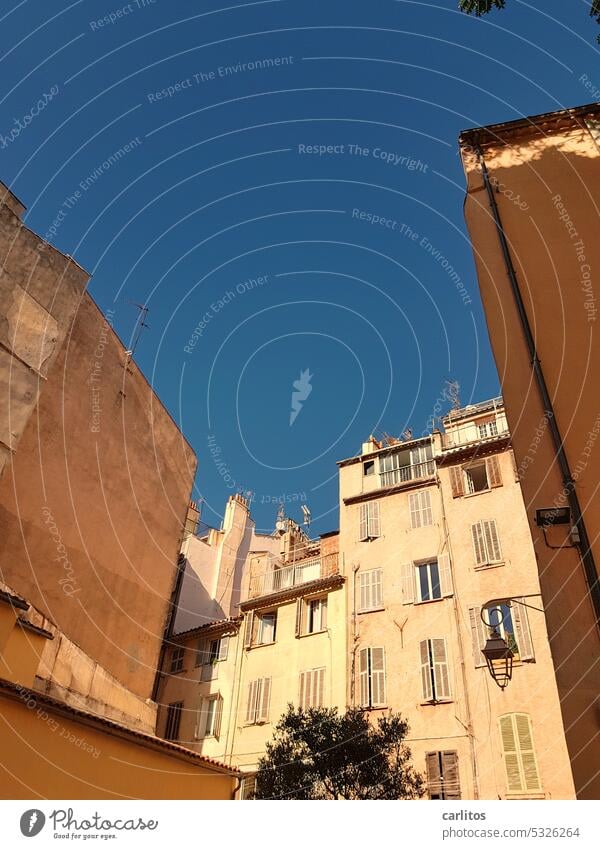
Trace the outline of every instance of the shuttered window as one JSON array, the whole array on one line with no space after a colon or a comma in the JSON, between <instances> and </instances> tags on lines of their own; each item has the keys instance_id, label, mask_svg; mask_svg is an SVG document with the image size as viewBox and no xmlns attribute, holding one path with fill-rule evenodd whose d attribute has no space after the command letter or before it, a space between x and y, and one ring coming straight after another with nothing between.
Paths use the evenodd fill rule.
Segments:
<instances>
[{"instance_id":1,"label":"shuttered window","mask_svg":"<svg viewBox=\"0 0 600 849\"><path fill-rule=\"evenodd\" d=\"M534 747L530 716L523 713L513 713L500 717L500 732L507 779L507 789L509 793L517 793L538 792L542 789Z\"/></svg>"},{"instance_id":2,"label":"shuttered window","mask_svg":"<svg viewBox=\"0 0 600 849\"><path fill-rule=\"evenodd\" d=\"M227 659L228 655L229 641L229 636L224 636L213 639L204 639L199 642L196 654L196 666L202 666L202 680L212 680L217 677L216 670L216 664ZM208 666L214 670L214 675L204 668Z\"/></svg>"},{"instance_id":3,"label":"shuttered window","mask_svg":"<svg viewBox=\"0 0 600 849\"><path fill-rule=\"evenodd\" d=\"M429 798L433 800L457 800L461 799L458 763L458 755L456 751L438 751L426 753L427 787Z\"/></svg>"},{"instance_id":4,"label":"shuttered window","mask_svg":"<svg viewBox=\"0 0 600 849\"><path fill-rule=\"evenodd\" d=\"M180 647L174 647L171 654L170 673L177 673L183 670L185 651L184 647L178 646Z\"/></svg>"},{"instance_id":5,"label":"shuttered window","mask_svg":"<svg viewBox=\"0 0 600 849\"><path fill-rule=\"evenodd\" d=\"M416 601L421 602L433 601L453 595L453 586L449 554L441 554L436 559L422 563L416 563L413 567L413 579L415 583ZM404 578L403 580L403 594L404 592Z\"/></svg>"},{"instance_id":6,"label":"shuttered window","mask_svg":"<svg viewBox=\"0 0 600 849\"><path fill-rule=\"evenodd\" d=\"M495 626L515 655L515 660L525 662L531 662L535 660L534 648L526 608L518 603L522 599L515 599L510 606L505 604L497 605L487 608L483 615L486 623L481 618L481 608L475 607L469 609L469 618L471 630L474 663L476 667L482 667L486 665L485 658L482 652L486 642L492 630Z\"/></svg>"},{"instance_id":7,"label":"shuttered window","mask_svg":"<svg viewBox=\"0 0 600 849\"><path fill-rule=\"evenodd\" d=\"M242 778L240 790L240 800L253 800L256 792L256 774L251 775L247 775Z\"/></svg>"},{"instance_id":8,"label":"shuttered window","mask_svg":"<svg viewBox=\"0 0 600 849\"><path fill-rule=\"evenodd\" d=\"M200 710L198 716L196 731L196 735L199 739L212 736L219 740L223 707L223 700L219 693L206 698L202 699Z\"/></svg>"},{"instance_id":9,"label":"shuttered window","mask_svg":"<svg viewBox=\"0 0 600 849\"><path fill-rule=\"evenodd\" d=\"M301 709L306 710L324 706L325 667L316 669L308 670L300 673L299 682L299 705Z\"/></svg>"},{"instance_id":10,"label":"shuttered window","mask_svg":"<svg viewBox=\"0 0 600 849\"><path fill-rule=\"evenodd\" d=\"M423 701L431 702L449 701L451 697L446 642L444 638L433 638L420 642L420 655Z\"/></svg>"},{"instance_id":11,"label":"shuttered window","mask_svg":"<svg viewBox=\"0 0 600 849\"><path fill-rule=\"evenodd\" d=\"M495 520L483 520L471 525L472 539L475 557L475 563L476 567L486 566L502 562L502 555L497 526Z\"/></svg>"},{"instance_id":12,"label":"shuttered window","mask_svg":"<svg viewBox=\"0 0 600 849\"><path fill-rule=\"evenodd\" d=\"M433 525L433 518L430 494L430 490L420 490L409 495L409 508L412 528L418 528Z\"/></svg>"},{"instance_id":13,"label":"shuttered window","mask_svg":"<svg viewBox=\"0 0 600 849\"><path fill-rule=\"evenodd\" d=\"M277 613L276 612L262 613L258 617L258 643L262 645L275 642Z\"/></svg>"},{"instance_id":14,"label":"shuttered window","mask_svg":"<svg viewBox=\"0 0 600 849\"><path fill-rule=\"evenodd\" d=\"M360 705L364 708L381 707L386 705L386 685L385 662L385 653L383 647L369 647L359 650Z\"/></svg>"},{"instance_id":15,"label":"shuttered window","mask_svg":"<svg viewBox=\"0 0 600 849\"><path fill-rule=\"evenodd\" d=\"M183 702L176 702L168 705L165 729L165 739L168 740L175 741L179 739L179 733L181 717L181 713L183 709Z\"/></svg>"},{"instance_id":16,"label":"shuttered window","mask_svg":"<svg viewBox=\"0 0 600 849\"><path fill-rule=\"evenodd\" d=\"M380 535L380 513L378 501L369 501L360 505L359 530L359 539L363 541L379 537Z\"/></svg>"},{"instance_id":17,"label":"shuttered window","mask_svg":"<svg viewBox=\"0 0 600 849\"><path fill-rule=\"evenodd\" d=\"M271 678L260 678L249 682L246 715L246 724L255 724L267 722L269 717L269 712L271 688Z\"/></svg>"},{"instance_id":18,"label":"shuttered window","mask_svg":"<svg viewBox=\"0 0 600 849\"><path fill-rule=\"evenodd\" d=\"M450 467L449 471L453 499L464 495L464 481L463 472L461 467Z\"/></svg>"},{"instance_id":19,"label":"shuttered window","mask_svg":"<svg viewBox=\"0 0 600 849\"><path fill-rule=\"evenodd\" d=\"M359 597L358 612L366 612L372 610L383 608L383 599L382 584L383 574L382 569L375 569L359 573Z\"/></svg>"}]
</instances>

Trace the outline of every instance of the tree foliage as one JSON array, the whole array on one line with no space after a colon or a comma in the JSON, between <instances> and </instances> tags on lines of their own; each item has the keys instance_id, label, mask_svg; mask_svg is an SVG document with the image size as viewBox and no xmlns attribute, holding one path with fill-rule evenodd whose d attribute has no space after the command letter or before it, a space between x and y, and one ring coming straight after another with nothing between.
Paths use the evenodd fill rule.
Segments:
<instances>
[{"instance_id":1,"label":"tree foliage","mask_svg":"<svg viewBox=\"0 0 600 849\"><path fill-rule=\"evenodd\" d=\"M302 799L306 800L343 799L413 799L423 795L423 780L410 764L411 750L403 743L409 727L398 713L380 718L374 726L363 711L352 707L341 715L336 708L315 708L304 711L290 706L278 722L272 741L267 744L265 757L261 759L256 779L256 799Z\"/></svg>"},{"instance_id":2,"label":"tree foliage","mask_svg":"<svg viewBox=\"0 0 600 849\"><path fill-rule=\"evenodd\" d=\"M489 13L495 8L501 9L505 8L505 0L459 0L459 7L461 11L478 16ZM600 0L592 0L590 8L590 15L595 18L598 23L600 23Z\"/></svg>"}]
</instances>

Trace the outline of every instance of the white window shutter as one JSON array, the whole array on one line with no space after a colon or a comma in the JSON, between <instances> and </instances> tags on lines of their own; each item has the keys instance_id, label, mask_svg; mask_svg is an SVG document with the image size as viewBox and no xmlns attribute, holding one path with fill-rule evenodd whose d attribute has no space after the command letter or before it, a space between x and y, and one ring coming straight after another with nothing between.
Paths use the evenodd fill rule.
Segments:
<instances>
[{"instance_id":1,"label":"white window shutter","mask_svg":"<svg viewBox=\"0 0 600 849\"><path fill-rule=\"evenodd\" d=\"M295 637L301 636L302 632L302 628L303 608L305 604L304 599L301 598L296 601Z\"/></svg>"},{"instance_id":2,"label":"white window shutter","mask_svg":"<svg viewBox=\"0 0 600 849\"><path fill-rule=\"evenodd\" d=\"M324 597L321 602L321 627L324 631L327 627L327 618L328 598Z\"/></svg>"},{"instance_id":3,"label":"white window shutter","mask_svg":"<svg viewBox=\"0 0 600 849\"><path fill-rule=\"evenodd\" d=\"M495 520L489 520L481 523L483 527L485 542L487 553L487 563L496 563L500 562L502 558L500 544Z\"/></svg>"},{"instance_id":4,"label":"white window shutter","mask_svg":"<svg viewBox=\"0 0 600 849\"><path fill-rule=\"evenodd\" d=\"M261 679L261 684L257 708L258 717L256 718L261 722L267 722L269 717L269 712L271 689L271 677Z\"/></svg>"},{"instance_id":5,"label":"white window shutter","mask_svg":"<svg viewBox=\"0 0 600 849\"><path fill-rule=\"evenodd\" d=\"M535 658L532 639L530 631L526 609L518 603L522 599L517 599L511 606L511 615L515 630L515 636L519 652L519 657L521 661L534 661Z\"/></svg>"},{"instance_id":6,"label":"white window shutter","mask_svg":"<svg viewBox=\"0 0 600 849\"><path fill-rule=\"evenodd\" d=\"M411 562L401 565L401 574L402 592L403 604L413 604L415 599L415 570L414 563Z\"/></svg>"},{"instance_id":7,"label":"white window shutter","mask_svg":"<svg viewBox=\"0 0 600 849\"><path fill-rule=\"evenodd\" d=\"M206 728L208 713L208 700L202 698L200 708L198 712L196 728L196 738L204 738L206 734Z\"/></svg>"},{"instance_id":8,"label":"white window shutter","mask_svg":"<svg viewBox=\"0 0 600 849\"><path fill-rule=\"evenodd\" d=\"M363 541L368 539L368 503L364 503L360 505L359 534L359 540Z\"/></svg>"},{"instance_id":9,"label":"white window shutter","mask_svg":"<svg viewBox=\"0 0 600 849\"><path fill-rule=\"evenodd\" d=\"M420 653L421 669L422 687L423 701L431 701L433 697L431 673L429 653L429 640L424 640L420 642Z\"/></svg>"},{"instance_id":10,"label":"white window shutter","mask_svg":"<svg viewBox=\"0 0 600 849\"><path fill-rule=\"evenodd\" d=\"M526 714L519 713L514 715L516 735L520 753L522 778L525 791L539 791L541 787L536 757L534 748L530 717Z\"/></svg>"},{"instance_id":11,"label":"white window shutter","mask_svg":"<svg viewBox=\"0 0 600 849\"><path fill-rule=\"evenodd\" d=\"M435 695L437 700L447 700L451 698L449 674L449 668L447 658L447 650L445 638L436 638L431 640L431 649L433 661L433 675L435 686Z\"/></svg>"},{"instance_id":12,"label":"white window shutter","mask_svg":"<svg viewBox=\"0 0 600 849\"><path fill-rule=\"evenodd\" d=\"M364 648L360 650L359 657L360 698L360 703L362 707L368 707L370 699L369 696L369 653L370 653L368 648Z\"/></svg>"},{"instance_id":13,"label":"white window shutter","mask_svg":"<svg viewBox=\"0 0 600 849\"><path fill-rule=\"evenodd\" d=\"M524 788L524 783L519 755L517 749L517 742L514 724L514 715L511 714L500 717L500 730L504 757L507 780L507 787L509 792L521 792Z\"/></svg>"},{"instance_id":14,"label":"white window shutter","mask_svg":"<svg viewBox=\"0 0 600 849\"><path fill-rule=\"evenodd\" d=\"M379 608L383 606L382 569L377 569L372 571L371 588L371 604L374 609Z\"/></svg>"},{"instance_id":15,"label":"white window shutter","mask_svg":"<svg viewBox=\"0 0 600 849\"><path fill-rule=\"evenodd\" d=\"M255 680L250 682L249 682L247 707L246 718L246 723L256 723L256 711L257 695L259 680Z\"/></svg>"},{"instance_id":16,"label":"white window shutter","mask_svg":"<svg viewBox=\"0 0 600 849\"><path fill-rule=\"evenodd\" d=\"M475 557L475 566L478 567L486 564L487 560L485 544L485 540L483 532L482 522L477 522L471 526L473 545Z\"/></svg>"},{"instance_id":17,"label":"white window shutter","mask_svg":"<svg viewBox=\"0 0 600 849\"><path fill-rule=\"evenodd\" d=\"M371 657L371 703L373 707L384 706L386 703L385 657L384 647L376 647L370 649Z\"/></svg>"},{"instance_id":18,"label":"white window shutter","mask_svg":"<svg viewBox=\"0 0 600 849\"><path fill-rule=\"evenodd\" d=\"M437 559L439 572L441 593L443 597L453 596L453 587L452 574L449 553L439 554Z\"/></svg>"},{"instance_id":19,"label":"white window shutter","mask_svg":"<svg viewBox=\"0 0 600 849\"><path fill-rule=\"evenodd\" d=\"M480 613L481 609L479 607L469 608L469 615L472 638L472 644L474 663L475 667L481 667L486 665L486 661L482 651L486 643L488 635L488 630L481 619Z\"/></svg>"},{"instance_id":20,"label":"white window shutter","mask_svg":"<svg viewBox=\"0 0 600 849\"><path fill-rule=\"evenodd\" d=\"M380 506L378 501L368 502L369 505L368 532L369 537L374 538L380 536Z\"/></svg>"},{"instance_id":21,"label":"white window shutter","mask_svg":"<svg viewBox=\"0 0 600 849\"><path fill-rule=\"evenodd\" d=\"M301 671L299 678L299 706L302 710L306 710L305 696L306 688L305 684L306 678L307 673Z\"/></svg>"},{"instance_id":22,"label":"white window shutter","mask_svg":"<svg viewBox=\"0 0 600 849\"><path fill-rule=\"evenodd\" d=\"M411 526L413 529L421 527L421 514L419 500L419 493L417 492L409 494L409 506L411 521Z\"/></svg>"},{"instance_id":23,"label":"white window shutter","mask_svg":"<svg viewBox=\"0 0 600 849\"><path fill-rule=\"evenodd\" d=\"M370 576L368 572L361 572L359 575L359 610L361 611L368 610L370 605Z\"/></svg>"},{"instance_id":24,"label":"white window shutter","mask_svg":"<svg viewBox=\"0 0 600 849\"><path fill-rule=\"evenodd\" d=\"M421 490L421 497L422 523L423 526L431 526L433 523L433 514L431 504L431 497L430 490Z\"/></svg>"},{"instance_id":25,"label":"white window shutter","mask_svg":"<svg viewBox=\"0 0 600 849\"><path fill-rule=\"evenodd\" d=\"M325 675L325 668L320 668L322 669L317 670L318 674L317 699L315 707L324 707L324 697Z\"/></svg>"},{"instance_id":26,"label":"white window shutter","mask_svg":"<svg viewBox=\"0 0 600 849\"><path fill-rule=\"evenodd\" d=\"M220 694L217 696L215 707L215 713L213 727L213 731L214 737L218 740L220 735L222 718L223 708L223 699Z\"/></svg>"},{"instance_id":27,"label":"white window shutter","mask_svg":"<svg viewBox=\"0 0 600 849\"><path fill-rule=\"evenodd\" d=\"M224 661L228 658L229 640L230 638L227 636L225 636L220 638L218 661Z\"/></svg>"},{"instance_id":28,"label":"white window shutter","mask_svg":"<svg viewBox=\"0 0 600 849\"><path fill-rule=\"evenodd\" d=\"M247 649L252 645L253 640L254 620L254 611L252 610L246 614L245 621L244 644Z\"/></svg>"}]
</instances>

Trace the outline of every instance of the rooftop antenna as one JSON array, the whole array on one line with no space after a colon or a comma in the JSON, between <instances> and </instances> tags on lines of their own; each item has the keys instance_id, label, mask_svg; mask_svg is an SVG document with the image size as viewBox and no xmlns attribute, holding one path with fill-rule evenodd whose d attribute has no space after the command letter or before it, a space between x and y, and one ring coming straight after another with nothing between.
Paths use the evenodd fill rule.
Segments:
<instances>
[{"instance_id":1,"label":"rooftop antenna","mask_svg":"<svg viewBox=\"0 0 600 849\"><path fill-rule=\"evenodd\" d=\"M453 410L457 410L461 408L460 393L460 383L454 379L448 379L446 382L446 387L445 389L446 395L451 404Z\"/></svg>"},{"instance_id":2,"label":"rooftop antenna","mask_svg":"<svg viewBox=\"0 0 600 849\"><path fill-rule=\"evenodd\" d=\"M311 511L307 505L302 504L301 507L304 519L304 525L308 527L311 522Z\"/></svg>"},{"instance_id":3,"label":"rooftop antenna","mask_svg":"<svg viewBox=\"0 0 600 849\"><path fill-rule=\"evenodd\" d=\"M275 528L277 532L283 534L285 531L286 522L285 521L285 513L284 506L281 504L278 510Z\"/></svg>"},{"instance_id":4,"label":"rooftop antenna","mask_svg":"<svg viewBox=\"0 0 600 849\"><path fill-rule=\"evenodd\" d=\"M132 344L131 349L127 351L129 359L133 358L133 356L137 347L141 333L144 328L149 329L149 325L145 322L148 315L149 309L146 305L131 301L127 302L133 305L140 311L134 329L132 337Z\"/></svg>"}]
</instances>

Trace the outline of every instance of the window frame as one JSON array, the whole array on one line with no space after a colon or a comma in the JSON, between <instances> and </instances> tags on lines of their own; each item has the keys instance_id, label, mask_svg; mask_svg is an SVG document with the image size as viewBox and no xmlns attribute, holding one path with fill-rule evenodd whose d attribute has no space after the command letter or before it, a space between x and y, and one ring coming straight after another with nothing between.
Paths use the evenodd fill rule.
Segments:
<instances>
[{"instance_id":1,"label":"window frame","mask_svg":"<svg viewBox=\"0 0 600 849\"><path fill-rule=\"evenodd\" d=\"M359 504L359 541L363 542L367 541L369 542L381 537L381 519L380 504L379 500L370 499Z\"/></svg>"},{"instance_id":2,"label":"window frame","mask_svg":"<svg viewBox=\"0 0 600 849\"><path fill-rule=\"evenodd\" d=\"M181 721L181 717L184 708L184 704L183 700L167 704L167 712L165 722L165 726L164 739L173 742L179 741L179 736Z\"/></svg>"},{"instance_id":3,"label":"window frame","mask_svg":"<svg viewBox=\"0 0 600 849\"><path fill-rule=\"evenodd\" d=\"M169 669L170 674L177 674L184 671L185 650L185 646L174 646L171 651Z\"/></svg>"},{"instance_id":4,"label":"window frame","mask_svg":"<svg viewBox=\"0 0 600 849\"><path fill-rule=\"evenodd\" d=\"M429 527L433 526L433 510L431 502L431 494L430 489L420 489L410 493L408 501L409 507L409 513L411 525L411 529L414 530L424 527ZM423 500L426 500L427 504L423 504ZM425 521L428 517L429 521Z\"/></svg>"},{"instance_id":5,"label":"window frame","mask_svg":"<svg viewBox=\"0 0 600 849\"><path fill-rule=\"evenodd\" d=\"M358 604L356 608L359 614L384 610L383 591L383 567L377 567L373 569L364 570L358 571ZM363 607L362 602L363 592L370 597L372 602L370 606ZM366 579L368 576L368 588L366 585ZM377 575L378 577L375 582L374 578ZM363 581L365 585L363 588ZM377 594L375 597L375 590Z\"/></svg>"},{"instance_id":6,"label":"window frame","mask_svg":"<svg viewBox=\"0 0 600 849\"><path fill-rule=\"evenodd\" d=\"M450 676L451 667L449 662L448 643L445 637L435 637L421 640L419 644L422 693L422 704L441 704L453 702L453 697ZM443 684L444 676L444 666L447 690L445 694L439 695L438 690L438 676ZM443 644L443 661L436 660L436 653L434 643ZM426 646L427 657L424 661L423 646Z\"/></svg>"},{"instance_id":7,"label":"window frame","mask_svg":"<svg viewBox=\"0 0 600 849\"><path fill-rule=\"evenodd\" d=\"M427 752L425 757L426 765L425 771L427 792L430 800L461 800L459 759L457 750L436 750L438 751ZM448 782L451 786L452 781L445 776L446 772L451 772L452 768L446 765L445 761L451 758L453 762L453 768L456 775L455 786L447 790ZM431 761L435 761L435 770L431 770Z\"/></svg>"},{"instance_id":8,"label":"window frame","mask_svg":"<svg viewBox=\"0 0 600 849\"><path fill-rule=\"evenodd\" d=\"M359 663L358 667L359 679L359 705L364 710L377 710L387 708L387 675L385 651L384 646L368 646L359 649ZM374 652L381 652L381 669L374 669ZM374 703L373 694L376 689L383 692L383 699ZM374 675L378 676L377 688L374 685ZM367 660L366 666L363 670L363 658ZM365 701L363 695L365 691L368 697Z\"/></svg>"},{"instance_id":9,"label":"window frame","mask_svg":"<svg viewBox=\"0 0 600 849\"><path fill-rule=\"evenodd\" d=\"M415 561L414 565L415 569L415 583L416 593L415 604L423 604L442 600L444 597L442 590L441 571L438 557L422 561ZM430 598L422 598L421 574L420 569L427 568L427 582ZM439 590L439 596L435 597L432 593L433 589L433 582L431 572L431 568L434 564L437 571L438 588Z\"/></svg>"},{"instance_id":10,"label":"window frame","mask_svg":"<svg viewBox=\"0 0 600 849\"><path fill-rule=\"evenodd\" d=\"M251 644L257 646L265 646L275 644L277 631L277 609L273 610L263 611L255 614L255 619L258 619L258 625L256 635L256 641ZM270 618L272 619L272 640L263 640L265 627L264 623Z\"/></svg>"}]
</instances>

